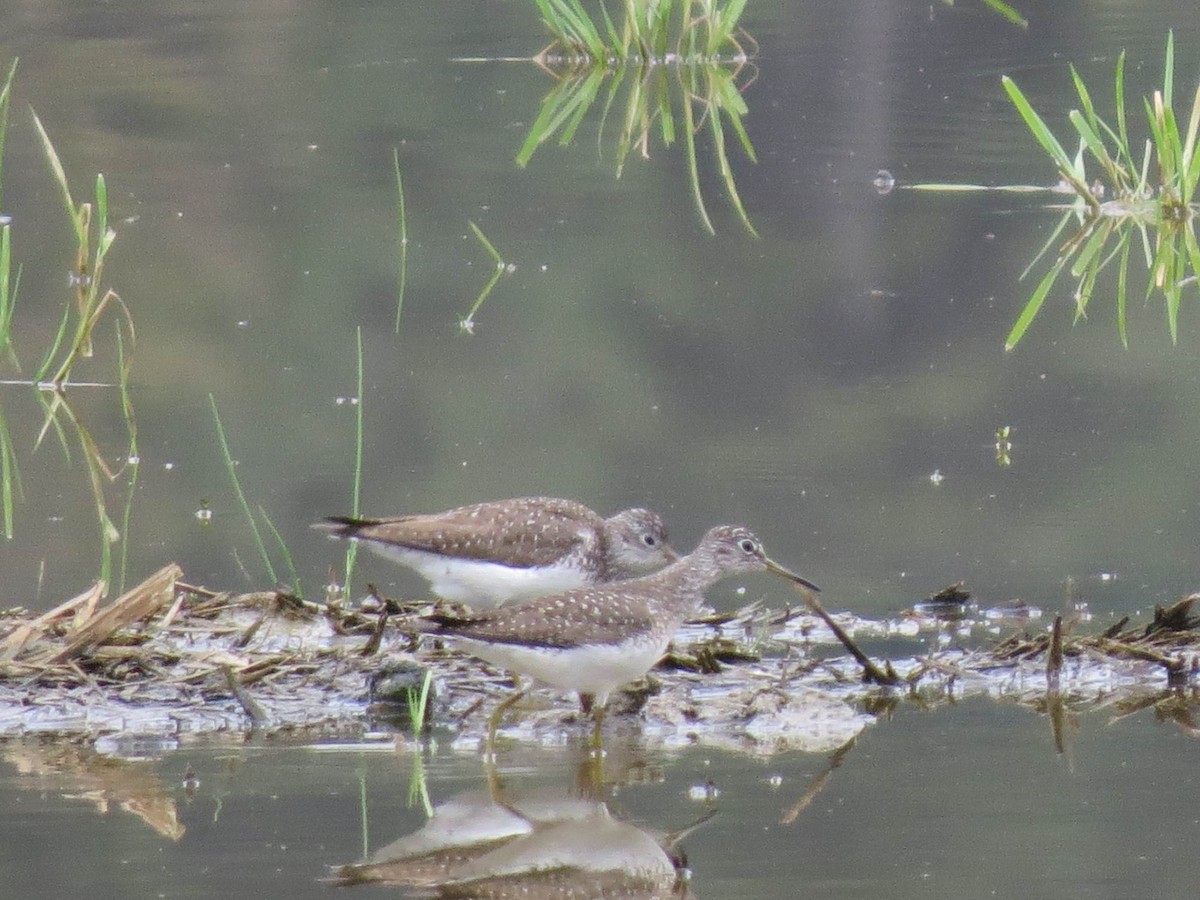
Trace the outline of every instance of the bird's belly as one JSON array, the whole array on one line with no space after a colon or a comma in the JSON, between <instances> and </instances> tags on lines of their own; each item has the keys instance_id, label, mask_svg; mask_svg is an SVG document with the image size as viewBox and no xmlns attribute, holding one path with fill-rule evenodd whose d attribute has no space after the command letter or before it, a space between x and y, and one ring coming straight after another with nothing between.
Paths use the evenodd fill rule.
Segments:
<instances>
[{"instance_id":1,"label":"bird's belly","mask_svg":"<svg viewBox=\"0 0 1200 900\"><path fill-rule=\"evenodd\" d=\"M560 593L587 586L583 571L570 565L529 568L512 568L496 562L468 559L456 559L406 548L391 547L374 544L375 551L413 569L430 582L431 591L444 599L467 604L476 608L493 608L521 600Z\"/></svg>"},{"instance_id":2,"label":"bird's belly","mask_svg":"<svg viewBox=\"0 0 1200 900\"><path fill-rule=\"evenodd\" d=\"M661 657L666 648L667 640L619 644L594 644L564 649L483 642L447 636L470 654L552 687L595 695L601 702L616 688L645 674Z\"/></svg>"}]
</instances>

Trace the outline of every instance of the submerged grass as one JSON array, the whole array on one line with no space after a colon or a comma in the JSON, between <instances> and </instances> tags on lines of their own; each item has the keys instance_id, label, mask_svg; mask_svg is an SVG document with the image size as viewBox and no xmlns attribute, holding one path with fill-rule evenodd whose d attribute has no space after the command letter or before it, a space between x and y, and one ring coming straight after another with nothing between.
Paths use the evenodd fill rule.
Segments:
<instances>
[{"instance_id":1,"label":"submerged grass","mask_svg":"<svg viewBox=\"0 0 1200 900\"><path fill-rule=\"evenodd\" d=\"M1128 269L1135 241L1140 247L1149 276L1144 298L1159 290L1164 297L1170 338L1177 341L1179 313L1184 289L1195 285L1200 272L1200 249L1194 229L1196 188L1200 178L1200 154L1197 150L1197 135L1200 130L1200 84L1194 93L1185 129L1181 129L1173 107L1174 41L1172 32L1167 39L1162 88L1143 100L1149 132L1140 153L1132 145L1125 109L1125 53L1119 54L1114 80L1115 126L1098 116L1089 88L1073 65L1069 69L1081 107L1067 114L1079 144L1072 157L1011 78L1002 78L1004 88L1033 136L1054 162L1065 185L1075 196L1075 205L1064 214L1055 231L1027 271L1045 256L1072 220L1078 229L1058 249L1055 259L1030 296L1008 335L1005 349L1012 350L1028 330L1060 276L1068 270L1075 281L1075 319L1084 318L1100 273L1114 263L1117 268L1117 327L1122 344L1127 347ZM1088 171L1088 161L1100 171L1094 179Z\"/></svg>"}]
</instances>

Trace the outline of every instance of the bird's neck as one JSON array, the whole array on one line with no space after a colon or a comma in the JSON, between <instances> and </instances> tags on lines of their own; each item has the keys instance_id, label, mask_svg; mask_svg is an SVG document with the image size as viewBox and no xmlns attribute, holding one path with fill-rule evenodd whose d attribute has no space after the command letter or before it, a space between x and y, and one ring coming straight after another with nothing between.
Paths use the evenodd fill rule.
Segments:
<instances>
[{"instance_id":1,"label":"bird's neck","mask_svg":"<svg viewBox=\"0 0 1200 900\"><path fill-rule=\"evenodd\" d=\"M704 592L723 577L721 571L705 557L698 558L693 554L676 561L653 575L647 576L645 580L654 582L655 589L661 598L684 615L689 614L701 605Z\"/></svg>"}]
</instances>

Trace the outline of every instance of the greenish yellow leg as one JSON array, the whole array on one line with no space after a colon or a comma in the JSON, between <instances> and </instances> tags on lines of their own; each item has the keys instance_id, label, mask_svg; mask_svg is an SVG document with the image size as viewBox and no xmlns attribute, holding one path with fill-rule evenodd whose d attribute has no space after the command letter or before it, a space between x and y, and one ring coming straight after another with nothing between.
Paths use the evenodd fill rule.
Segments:
<instances>
[{"instance_id":1,"label":"greenish yellow leg","mask_svg":"<svg viewBox=\"0 0 1200 900\"><path fill-rule=\"evenodd\" d=\"M507 698L498 705L489 718L488 723L487 752L494 755L495 750L494 746L497 730L505 712L525 696L526 691L522 689Z\"/></svg>"}]
</instances>

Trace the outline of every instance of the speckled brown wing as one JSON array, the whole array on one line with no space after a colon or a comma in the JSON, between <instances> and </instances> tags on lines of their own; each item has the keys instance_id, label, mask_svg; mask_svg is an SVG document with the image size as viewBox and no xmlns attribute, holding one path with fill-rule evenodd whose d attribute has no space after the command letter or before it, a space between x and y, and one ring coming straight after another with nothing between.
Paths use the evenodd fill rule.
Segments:
<instances>
[{"instance_id":1,"label":"speckled brown wing","mask_svg":"<svg viewBox=\"0 0 1200 900\"><path fill-rule=\"evenodd\" d=\"M558 597L494 610L476 615L437 614L425 617L421 621L429 625L424 630L431 634L474 639L491 643L520 644L541 647L565 649L587 644L614 644L622 642L633 632L651 631L657 626L646 600L638 595L619 591L598 591L593 589L568 593Z\"/></svg>"},{"instance_id":2,"label":"speckled brown wing","mask_svg":"<svg viewBox=\"0 0 1200 900\"><path fill-rule=\"evenodd\" d=\"M581 545L596 540L596 531L602 524L600 517L582 504L553 498L517 498L512 500L475 504L435 514L379 519L331 519L340 526L339 536L395 545L462 558L486 561L501 557L509 566L533 567L551 564Z\"/></svg>"}]
</instances>

